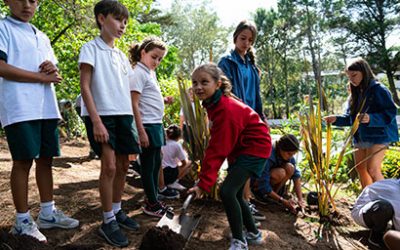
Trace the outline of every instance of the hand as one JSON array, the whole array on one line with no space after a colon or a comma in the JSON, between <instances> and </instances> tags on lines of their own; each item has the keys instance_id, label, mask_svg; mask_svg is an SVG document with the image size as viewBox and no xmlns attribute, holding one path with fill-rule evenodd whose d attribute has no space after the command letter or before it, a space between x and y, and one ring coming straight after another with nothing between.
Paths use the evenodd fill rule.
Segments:
<instances>
[{"instance_id":1,"label":"hand","mask_svg":"<svg viewBox=\"0 0 400 250\"><path fill-rule=\"evenodd\" d=\"M53 73L58 72L58 69L51 61L47 60L45 61L39 65L39 69L40 71L38 72L43 73L48 74L48 75Z\"/></svg>"},{"instance_id":2,"label":"hand","mask_svg":"<svg viewBox=\"0 0 400 250\"><path fill-rule=\"evenodd\" d=\"M109 139L109 135L107 130L102 122L98 122L93 124L93 132L95 141L101 143L107 143Z\"/></svg>"},{"instance_id":3,"label":"hand","mask_svg":"<svg viewBox=\"0 0 400 250\"><path fill-rule=\"evenodd\" d=\"M195 186L191 188L186 192L190 194L190 193L194 193L195 195L195 197L193 198L198 199L202 198L202 197L204 193L204 192L200 187L196 186Z\"/></svg>"},{"instance_id":4,"label":"hand","mask_svg":"<svg viewBox=\"0 0 400 250\"><path fill-rule=\"evenodd\" d=\"M54 72L50 74L43 73L39 73L40 75L41 80L39 81L42 83L48 84L53 83L58 83L62 81L62 77L60 76L58 72Z\"/></svg>"},{"instance_id":5,"label":"hand","mask_svg":"<svg viewBox=\"0 0 400 250\"><path fill-rule=\"evenodd\" d=\"M322 118L326 121L324 122L327 122L329 124L334 123L336 120L338 118L334 115L329 115L331 116L326 116Z\"/></svg>"},{"instance_id":6,"label":"hand","mask_svg":"<svg viewBox=\"0 0 400 250\"><path fill-rule=\"evenodd\" d=\"M282 203L285 207L289 209L289 211L293 214L297 214L297 210L295 208L295 202L293 200L289 199L289 200L284 199L283 198Z\"/></svg>"},{"instance_id":7,"label":"hand","mask_svg":"<svg viewBox=\"0 0 400 250\"><path fill-rule=\"evenodd\" d=\"M164 103L167 104L172 104L174 101L174 97L172 96L166 96L168 97L164 97Z\"/></svg>"},{"instance_id":8,"label":"hand","mask_svg":"<svg viewBox=\"0 0 400 250\"><path fill-rule=\"evenodd\" d=\"M139 138L141 147L145 148L149 147L150 143L149 142L148 136L145 130L141 130L143 131L139 131Z\"/></svg>"},{"instance_id":9,"label":"hand","mask_svg":"<svg viewBox=\"0 0 400 250\"><path fill-rule=\"evenodd\" d=\"M358 116L358 118L361 124L362 123L369 123L370 121L370 116L366 113L360 113Z\"/></svg>"}]
</instances>

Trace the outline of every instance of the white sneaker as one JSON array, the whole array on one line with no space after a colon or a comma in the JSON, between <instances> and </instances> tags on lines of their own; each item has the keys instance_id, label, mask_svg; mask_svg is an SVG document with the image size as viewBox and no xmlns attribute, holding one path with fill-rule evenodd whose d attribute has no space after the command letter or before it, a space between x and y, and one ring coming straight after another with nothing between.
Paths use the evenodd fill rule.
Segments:
<instances>
[{"instance_id":1,"label":"white sneaker","mask_svg":"<svg viewBox=\"0 0 400 250\"><path fill-rule=\"evenodd\" d=\"M178 182L178 181L177 179L174 183L166 185L168 186L166 187L170 187L168 188L174 189L179 191L183 191L187 189L187 188L182 185Z\"/></svg>"},{"instance_id":2,"label":"white sneaker","mask_svg":"<svg viewBox=\"0 0 400 250\"><path fill-rule=\"evenodd\" d=\"M46 217L44 217L40 212L37 220L37 224L39 228L47 229L56 227L61 228L67 229L71 229L79 226L79 221L75 219L69 217L63 214L64 213L58 210L54 210L52 214L50 216Z\"/></svg>"},{"instance_id":3,"label":"white sneaker","mask_svg":"<svg viewBox=\"0 0 400 250\"><path fill-rule=\"evenodd\" d=\"M27 235L37 239L38 240L42 242L47 242L46 238L39 230L36 223L31 219L33 218L29 218L19 223L16 222L12 228L11 227L10 233L14 234L15 235Z\"/></svg>"},{"instance_id":4,"label":"white sneaker","mask_svg":"<svg viewBox=\"0 0 400 250\"><path fill-rule=\"evenodd\" d=\"M248 250L248 246L246 242L242 242L242 241L237 239L233 239L232 238L231 243L229 250Z\"/></svg>"}]
</instances>

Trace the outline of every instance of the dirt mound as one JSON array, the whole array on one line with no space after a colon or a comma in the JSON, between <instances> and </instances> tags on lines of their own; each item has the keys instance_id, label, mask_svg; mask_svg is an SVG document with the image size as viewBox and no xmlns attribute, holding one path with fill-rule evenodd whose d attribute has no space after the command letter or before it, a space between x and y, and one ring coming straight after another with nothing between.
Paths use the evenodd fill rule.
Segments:
<instances>
[{"instance_id":1,"label":"dirt mound","mask_svg":"<svg viewBox=\"0 0 400 250\"><path fill-rule=\"evenodd\" d=\"M180 250L184 248L185 244L185 240L183 236L172 231L167 226L161 227L163 228L157 227L153 227L149 229L143 237L142 241L139 248L141 250Z\"/></svg>"},{"instance_id":2,"label":"dirt mound","mask_svg":"<svg viewBox=\"0 0 400 250\"><path fill-rule=\"evenodd\" d=\"M22 250L36 250L49 249L49 246L42 242L41 242L34 238L30 236L24 235L14 235L7 232L3 230L0 230L0 250L11 250L15 249Z\"/></svg>"}]
</instances>

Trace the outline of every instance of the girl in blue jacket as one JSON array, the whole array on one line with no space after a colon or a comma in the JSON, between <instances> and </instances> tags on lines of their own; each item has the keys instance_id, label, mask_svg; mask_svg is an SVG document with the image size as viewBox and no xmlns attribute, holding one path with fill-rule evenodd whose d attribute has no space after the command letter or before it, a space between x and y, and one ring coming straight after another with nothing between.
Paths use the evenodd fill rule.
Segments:
<instances>
[{"instance_id":1,"label":"girl in blue jacket","mask_svg":"<svg viewBox=\"0 0 400 250\"><path fill-rule=\"evenodd\" d=\"M351 126L356 119L360 120L360 125L353 138L353 143L356 150L354 155L355 157L356 169L359 175L362 187L363 188L374 182L384 179L381 170L382 163L386 150L390 142L397 142L399 139L398 129L396 121L396 116L397 110L390 93L386 87L377 81L368 63L363 58L357 58L347 66L345 70L351 84L351 93L348 108L344 115L333 115L325 117L326 122L339 126Z\"/></svg>"}]
</instances>

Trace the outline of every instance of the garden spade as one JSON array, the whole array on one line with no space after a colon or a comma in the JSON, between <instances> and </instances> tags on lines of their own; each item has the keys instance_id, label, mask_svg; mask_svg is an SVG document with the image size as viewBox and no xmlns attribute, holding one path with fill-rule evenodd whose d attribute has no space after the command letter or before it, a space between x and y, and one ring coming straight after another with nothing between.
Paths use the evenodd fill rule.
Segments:
<instances>
[{"instance_id":1,"label":"garden spade","mask_svg":"<svg viewBox=\"0 0 400 250\"><path fill-rule=\"evenodd\" d=\"M197 226L199 222L201 216L197 215L191 216L186 213L187 208L192 199L194 195L190 194L186 199L183 205L179 214L175 215L172 211L168 210L163 216L158 223L157 227L167 226L168 228L176 233L180 234L186 239L184 240L189 240L193 232Z\"/></svg>"}]
</instances>

